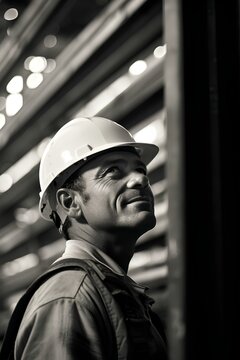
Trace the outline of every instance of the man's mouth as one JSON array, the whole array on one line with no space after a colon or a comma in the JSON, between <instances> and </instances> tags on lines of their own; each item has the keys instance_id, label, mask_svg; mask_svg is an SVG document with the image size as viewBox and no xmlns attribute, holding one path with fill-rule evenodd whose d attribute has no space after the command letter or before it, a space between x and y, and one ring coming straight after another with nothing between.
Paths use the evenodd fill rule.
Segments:
<instances>
[{"instance_id":1,"label":"man's mouth","mask_svg":"<svg viewBox=\"0 0 240 360\"><path fill-rule=\"evenodd\" d=\"M127 200L126 199L126 204L129 204L135 202L146 202L151 203L151 199L149 197L145 196L136 196L131 198Z\"/></svg>"}]
</instances>

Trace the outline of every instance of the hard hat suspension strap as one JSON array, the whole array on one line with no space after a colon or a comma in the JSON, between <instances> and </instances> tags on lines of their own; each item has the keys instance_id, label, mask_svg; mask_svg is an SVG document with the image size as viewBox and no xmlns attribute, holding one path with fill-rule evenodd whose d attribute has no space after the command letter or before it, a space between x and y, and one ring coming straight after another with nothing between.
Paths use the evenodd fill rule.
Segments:
<instances>
[{"instance_id":1,"label":"hard hat suspension strap","mask_svg":"<svg viewBox=\"0 0 240 360\"><path fill-rule=\"evenodd\" d=\"M59 230L60 234L62 234L63 224L61 221L61 219L57 213L56 211L52 211L51 215L50 216L50 217L53 221L58 230Z\"/></svg>"}]
</instances>

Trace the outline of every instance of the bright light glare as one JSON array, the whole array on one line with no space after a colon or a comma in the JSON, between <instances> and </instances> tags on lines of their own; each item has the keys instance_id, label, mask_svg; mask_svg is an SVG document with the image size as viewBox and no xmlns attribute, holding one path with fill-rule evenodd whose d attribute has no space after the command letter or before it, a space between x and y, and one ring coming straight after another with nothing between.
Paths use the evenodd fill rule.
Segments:
<instances>
[{"instance_id":1,"label":"bright light glare","mask_svg":"<svg viewBox=\"0 0 240 360\"><path fill-rule=\"evenodd\" d=\"M18 17L18 13L17 9L13 8L11 8L7 10L4 14L4 19L8 21L11 21L17 18Z\"/></svg>"},{"instance_id":2,"label":"bright light glare","mask_svg":"<svg viewBox=\"0 0 240 360\"><path fill-rule=\"evenodd\" d=\"M18 208L15 212L15 217L18 222L26 224L31 224L35 223L38 219L39 217L39 213L38 206L30 209L22 208Z\"/></svg>"},{"instance_id":3,"label":"bright light glare","mask_svg":"<svg viewBox=\"0 0 240 360\"><path fill-rule=\"evenodd\" d=\"M39 260L37 255L33 253L30 253L24 256L13 260L9 262L8 262L2 266L2 272L3 272L5 276L12 276L27 269L31 268L35 266L39 263Z\"/></svg>"},{"instance_id":4,"label":"bright light glare","mask_svg":"<svg viewBox=\"0 0 240 360\"><path fill-rule=\"evenodd\" d=\"M116 80L89 102L84 106L82 106L74 116L78 117L86 113L87 116L95 115L99 111L116 99L120 95L130 86L138 79L132 76L131 76L130 72L128 72ZM14 184L19 180L26 174L35 166L39 163L42 153L50 139L45 139L21 159L10 168L8 169L8 173L12 175ZM155 125L155 121L153 126L156 126L156 133L151 127L147 129L145 133L142 133L141 140L144 134L144 141L152 142L155 137L157 132L157 142L159 145L160 138L165 136L165 128L160 125ZM28 80L32 78L32 76L38 75L43 76L36 73L29 76ZM49 58L48 61L52 60L55 65L55 60ZM136 137L140 139L140 135L136 133ZM146 133L149 139L145 138ZM159 119L156 120L159 122ZM150 124L153 125L153 122ZM149 65L149 59L148 62ZM160 121L161 124L161 118Z\"/></svg>"},{"instance_id":5,"label":"bright light glare","mask_svg":"<svg viewBox=\"0 0 240 360\"><path fill-rule=\"evenodd\" d=\"M138 142L147 142L154 143L160 146L161 145L165 143L166 139L166 129L164 124L165 114L163 111L158 117L146 126L134 133L133 131L133 133L134 139Z\"/></svg>"},{"instance_id":6,"label":"bright light glare","mask_svg":"<svg viewBox=\"0 0 240 360\"><path fill-rule=\"evenodd\" d=\"M46 137L39 145L35 147L26 154L19 160L9 168L8 168L7 172L0 176L1 181L0 182L0 191L3 192L8 190L9 188L23 177L32 170L32 168L38 164L40 160L41 154L42 153L38 150L42 147L46 146L46 143L50 140Z\"/></svg>"},{"instance_id":7,"label":"bright light glare","mask_svg":"<svg viewBox=\"0 0 240 360\"><path fill-rule=\"evenodd\" d=\"M16 75L10 80L6 87L6 90L11 94L15 94L20 93L23 89L23 77L19 75Z\"/></svg>"},{"instance_id":8,"label":"bright light glare","mask_svg":"<svg viewBox=\"0 0 240 360\"><path fill-rule=\"evenodd\" d=\"M157 249L144 251L135 253L135 254L130 264L130 270L131 270L146 266L149 266L149 264L154 265L158 265L163 264L167 261L168 255L168 249L163 247Z\"/></svg>"},{"instance_id":9,"label":"bright light glare","mask_svg":"<svg viewBox=\"0 0 240 360\"><path fill-rule=\"evenodd\" d=\"M36 88L42 83L43 79L43 75L40 73L33 73L29 75L26 81L27 87L30 89L34 89Z\"/></svg>"},{"instance_id":10,"label":"bright light glare","mask_svg":"<svg viewBox=\"0 0 240 360\"><path fill-rule=\"evenodd\" d=\"M93 116L108 105L109 104L118 96L126 90L132 83L131 79L126 75L122 76L116 80L98 95L90 101L89 101L85 107L81 108L81 110L76 114L76 118L78 116Z\"/></svg>"},{"instance_id":11,"label":"bright light glare","mask_svg":"<svg viewBox=\"0 0 240 360\"><path fill-rule=\"evenodd\" d=\"M63 159L65 163L70 163L72 159L72 155L70 151L68 150L64 150L61 154L61 156Z\"/></svg>"},{"instance_id":12,"label":"bright light glare","mask_svg":"<svg viewBox=\"0 0 240 360\"><path fill-rule=\"evenodd\" d=\"M4 192L10 189L13 184L13 180L11 176L9 174L5 173L0 176L0 192Z\"/></svg>"},{"instance_id":13,"label":"bright light glare","mask_svg":"<svg viewBox=\"0 0 240 360\"><path fill-rule=\"evenodd\" d=\"M165 45L156 47L154 51L154 55L156 58L160 58L166 55L167 49L166 43Z\"/></svg>"},{"instance_id":14,"label":"bright light glare","mask_svg":"<svg viewBox=\"0 0 240 360\"><path fill-rule=\"evenodd\" d=\"M12 185L18 181L23 177L29 172L33 169L32 168L38 164L45 148L50 140L50 138L45 138L35 147L26 154L19 160L9 168L8 167L7 173L3 174L0 178L0 191L3 192L8 190Z\"/></svg>"},{"instance_id":15,"label":"bright light glare","mask_svg":"<svg viewBox=\"0 0 240 360\"><path fill-rule=\"evenodd\" d=\"M93 116L103 109L111 103L128 88L136 82L138 78L131 75L138 75L143 72L144 72L147 66L151 66L156 62L156 58L155 61L152 53L150 56L146 58L146 61L139 60L132 64L129 69L128 72L121 76L111 84L102 91L95 97L84 105L82 105L74 116L78 117L79 116Z\"/></svg>"},{"instance_id":16,"label":"bright light glare","mask_svg":"<svg viewBox=\"0 0 240 360\"><path fill-rule=\"evenodd\" d=\"M0 113L0 130L3 128L6 122L6 119L4 114Z\"/></svg>"},{"instance_id":17,"label":"bright light glare","mask_svg":"<svg viewBox=\"0 0 240 360\"><path fill-rule=\"evenodd\" d=\"M44 46L48 48L52 48L56 46L57 42L57 39L55 35L47 35L44 39Z\"/></svg>"},{"instance_id":18,"label":"bright light glare","mask_svg":"<svg viewBox=\"0 0 240 360\"><path fill-rule=\"evenodd\" d=\"M155 142L155 141L157 137L157 131L154 125L152 124L151 124L138 131L134 136L135 140L138 142Z\"/></svg>"},{"instance_id":19,"label":"bright light glare","mask_svg":"<svg viewBox=\"0 0 240 360\"><path fill-rule=\"evenodd\" d=\"M46 147L50 141L52 139L49 137L44 138L41 142L40 142L36 148L37 153L39 157L40 158L41 158L46 148Z\"/></svg>"},{"instance_id":20,"label":"bright light glare","mask_svg":"<svg viewBox=\"0 0 240 360\"><path fill-rule=\"evenodd\" d=\"M43 71L44 71L47 66L47 61L45 57L37 56L38 57L33 57L30 61L28 66L30 71L34 73L39 73Z\"/></svg>"},{"instance_id":21,"label":"bright light glare","mask_svg":"<svg viewBox=\"0 0 240 360\"><path fill-rule=\"evenodd\" d=\"M39 157L35 148L34 148L25 155L10 168L9 167L8 172L11 176L14 182L15 183L28 173L34 166L38 164L39 160Z\"/></svg>"},{"instance_id":22,"label":"bright light glare","mask_svg":"<svg viewBox=\"0 0 240 360\"><path fill-rule=\"evenodd\" d=\"M53 59L47 59L47 66L44 71L44 73L49 73L53 71L56 67L56 61Z\"/></svg>"},{"instance_id":23,"label":"bright light glare","mask_svg":"<svg viewBox=\"0 0 240 360\"><path fill-rule=\"evenodd\" d=\"M147 67L147 63L143 60L139 60L135 62L129 67L129 71L131 75L135 75L136 76L141 74L145 71Z\"/></svg>"},{"instance_id":24,"label":"bright light glare","mask_svg":"<svg viewBox=\"0 0 240 360\"><path fill-rule=\"evenodd\" d=\"M13 116L22 108L23 104L23 96L20 94L11 94L7 96L6 103L6 112L7 116Z\"/></svg>"},{"instance_id":25,"label":"bright light glare","mask_svg":"<svg viewBox=\"0 0 240 360\"><path fill-rule=\"evenodd\" d=\"M27 70L31 70L29 68L29 64L34 57L35 56L30 56L26 58L24 62L24 68Z\"/></svg>"}]
</instances>

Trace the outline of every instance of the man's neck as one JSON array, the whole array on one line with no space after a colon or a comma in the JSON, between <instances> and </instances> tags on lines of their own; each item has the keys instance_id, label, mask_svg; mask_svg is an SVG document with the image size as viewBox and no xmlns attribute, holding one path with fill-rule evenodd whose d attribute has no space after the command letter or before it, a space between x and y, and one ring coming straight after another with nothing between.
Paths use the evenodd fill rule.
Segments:
<instances>
[{"instance_id":1,"label":"man's neck","mask_svg":"<svg viewBox=\"0 0 240 360\"><path fill-rule=\"evenodd\" d=\"M126 233L119 234L114 234L109 232L101 231L97 231L87 226L80 226L71 228L70 233L70 238L72 239L85 241L97 247L110 257L127 273L128 269L129 263L134 253L135 248L135 244L137 239L132 236L126 236Z\"/></svg>"}]
</instances>

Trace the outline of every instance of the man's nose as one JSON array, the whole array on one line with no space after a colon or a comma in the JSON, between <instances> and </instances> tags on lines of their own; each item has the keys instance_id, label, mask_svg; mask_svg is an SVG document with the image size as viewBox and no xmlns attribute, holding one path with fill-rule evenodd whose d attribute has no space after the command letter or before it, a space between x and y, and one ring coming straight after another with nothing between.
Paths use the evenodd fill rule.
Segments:
<instances>
[{"instance_id":1,"label":"man's nose","mask_svg":"<svg viewBox=\"0 0 240 360\"><path fill-rule=\"evenodd\" d=\"M149 180L147 176L145 174L133 171L129 176L129 178L127 182L127 188L144 188L148 186L149 184Z\"/></svg>"}]
</instances>

